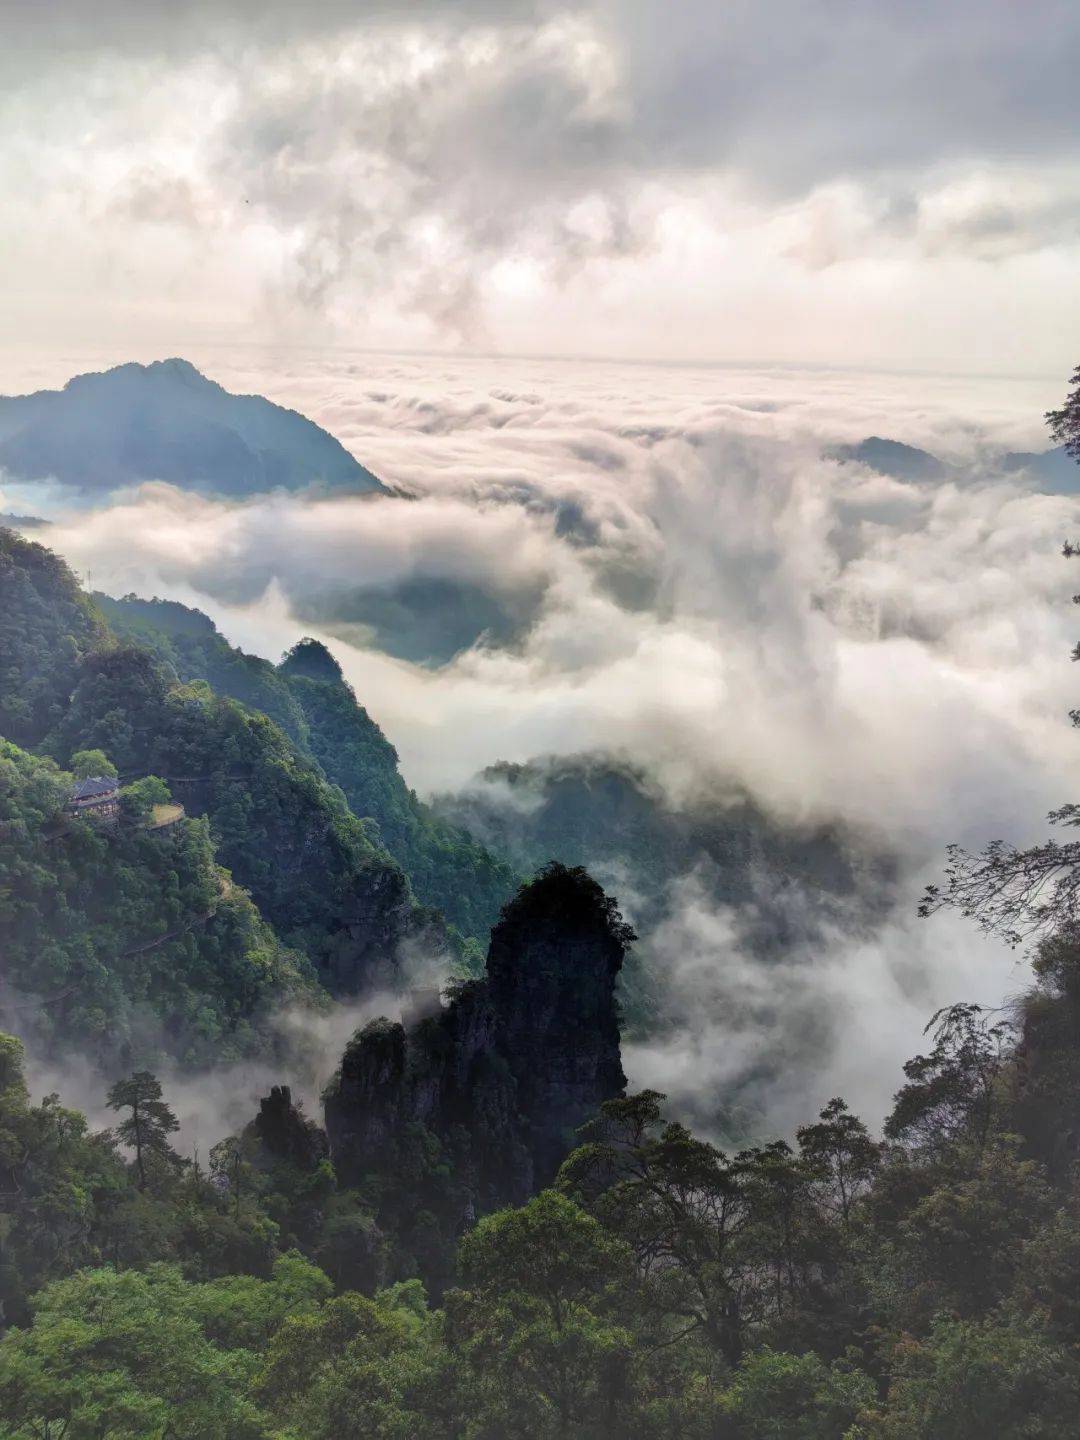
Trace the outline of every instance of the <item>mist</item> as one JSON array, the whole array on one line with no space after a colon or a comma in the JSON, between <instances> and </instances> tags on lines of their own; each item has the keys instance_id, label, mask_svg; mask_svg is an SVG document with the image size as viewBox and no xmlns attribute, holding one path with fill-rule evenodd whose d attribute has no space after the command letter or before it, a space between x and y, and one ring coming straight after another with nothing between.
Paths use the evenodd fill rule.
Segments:
<instances>
[{"instance_id":1,"label":"mist","mask_svg":"<svg viewBox=\"0 0 1080 1440\"><path fill-rule=\"evenodd\" d=\"M704 1124L734 1104L759 1130L784 1131L840 1090L876 1123L931 1011L964 997L998 1005L1023 981L1014 956L953 920L915 921L916 902L952 840L977 847L999 834L1020 844L1043 834L1043 815L1062 801L1075 743L1069 723L1072 575L1059 547L1080 521L1076 498L1039 493L996 463L1007 448L1042 448L1038 416L1055 394L1049 386L932 377L365 357L324 362L301 357L259 375L259 389L318 418L401 495L330 499L275 495L232 504L183 493L153 479L87 512L42 489L49 541L98 589L171 597L206 610L232 642L273 659L305 632L328 643L363 703L399 750L406 779L424 795L461 789L490 763L586 753L623 756L644 769L675 808L742 793L786 826L839 823L897 866L891 905L870 923L860 905L765 967L743 942L740 917L711 904L692 872L672 888L666 920L643 941L661 963L671 1027L626 1049L631 1083L663 1089ZM899 481L830 457L836 446L876 433L927 447L953 467L943 482ZM456 646L414 657L402 646L452 611ZM236 357L210 372L227 383L254 375L250 358Z\"/></svg>"}]
</instances>

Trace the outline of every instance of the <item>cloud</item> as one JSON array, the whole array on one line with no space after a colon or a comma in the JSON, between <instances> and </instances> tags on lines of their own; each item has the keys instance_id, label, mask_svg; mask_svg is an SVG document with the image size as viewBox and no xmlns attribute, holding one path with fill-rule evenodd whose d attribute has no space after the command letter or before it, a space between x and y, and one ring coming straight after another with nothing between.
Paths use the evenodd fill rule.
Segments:
<instances>
[{"instance_id":1,"label":"cloud","mask_svg":"<svg viewBox=\"0 0 1080 1440\"><path fill-rule=\"evenodd\" d=\"M379 596L385 624L421 625L425 613L455 607L463 651L431 674L369 649L338 645L360 693L403 752L411 780L427 790L459 785L488 762L614 746L643 757L676 789L733 773L774 809L808 816L833 813L928 834L928 791L955 796L980 785L988 746L1003 759L995 796L979 802L979 816L1032 808L1032 773L1045 773L1045 807L1067 742L1069 613L1058 601L1070 582L1056 547L1076 521L1076 501L1032 494L979 468L987 447L1012 444L1018 429L988 384L979 410L950 422L930 401L895 398L885 416L874 384L823 376L815 409L811 377L548 368L558 384L521 402L492 398L492 378L504 367L479 363L444 402L386 372L374 402L364 378L325 377L315 412L415 500L271 498L233 507L152 484L98 514L57 521L52 538L99 587L179 594L209 608L254 648L272 653L308 624L361 643ZM830 444L864 426L943 446L965 465L966 484L906 485L822 458ZM667 439L627 438L628 419L653 430L661 414ZM312 396L307 379L282 399ZM454 739L431 747L436 726Z\"/></svg>"},{"instance_id":2,"label":"cloud","mask_svg":"<svg viewBox=\"0 0 1080 1440\"><path fill-rule=\"evenodd\" d=\"M188 3L155 8L114 0L93 9L60 1L8 10L1 115L9 140L0 169L8 266L19 279L8 317L19 333L127 337L242 333L306 343L330 337L366 344L426 344L683 357L715 353L850 359L852 352L900 360L1004 355L1004 296L1038 343L1019 347L1025 365L1066 364L1056 317L1074 296L1080 174L1073 95L1080 21L1065 0L942 6L783 0L773 5L587 1L566 4L428 0L413 6ZM953 317L949 331L924 322L943 304Z\"/></svg>"},{"instance_id":3,"label":"cloud","mask_svg":"<svg viewBox=\"0 0 1080 1440\"><path fill-rule=\"evenodd\" d=\"M306 631L327 638L362 701L398 748L407 780L423 793L459 788L492 761L610 751L644 767L676 806L744 789L770 817L793 824L838 822L897 863L893 905L872 913L857 901L806 935L766 965L747 941L747 917L716 907L692 873L673 887L666 921L645 942L665 973L672 1029L627 1052L632 1080L666 1087L701 1122L715 1125L718 1089L780 1129L838 1090L876 1119L929 1011L966 994L993 1004L1018 983L1012 957L951 920L913 921L920 888L939 873L946 843L1037 839L1074 760L1071 571L1059 543L1080 525L1080 501L1033 493L995 473L994 452L1038 443L1039 392L1029 385L810 372L357 357L295 363L254 383L253 360L240 356L220 376L316 414L411 499L270 497L230 506L151 483L94 513L67 514L54 500L50 540L102 589L166 594L209 610L233 642L274 658ZM421 598L475 628L458 654L427 666L371 646L360 614L373 593L404 606L403 633L422 627ZM837 441L891 434L949 457L955 479L903 483L826 458ZM480 593L513 622L504 634L467 600Z\"/></svg>"},{"instance_id":4,"label":"cloud","mask_svg":"<svg viewBox=\"0 0 1080 1440\"><path fill-rule=\"evenodd\" d=\"M691 873L672 888L669 917L647 938L653 964L663 976L670 1023L656 1035L624 1046L624 1064L634 1086L660 1090L693 1126L729 1145L791 1134L836 1095L842 1095L876 1129L902 1080L901 1065L913 1053L928 1017L944 1005L968 999L995 1007L1024 988L1025 966L1000 945L972 933L970 924L950 915L929 926L899 907L871 928L853 923L825 926L791 917L794 930L807 936L781 956L764 959L746 943L746 915L715 904L699 877ZM784 903L798 905L799 896L789 892Z\"/></svg>"},{"instance_id":5,"label":"cloud","mask_svg":"<svg viewBox=\"0 0 1080 1440\"><path fill-rule=\"evenodd\" d=\"M135 1043L139 1063L152 1069L162 1083L164 1097L181 1123L173 1146L188 1159L196 1153L205 1168L211 1147L227 1135L239 1133L257 1114L259 1101L275 1085L288 1082L296 1102L321 1124L321 1097L351 1036L377 1016L398 1020L414 989L442 988L448 977L445 955L434 955L414 944L403 948L400 958L403 983L398 991L372 991L362 997L319 1010L293 1004L270 1017L267 1042L274 1055L196 1071L169 1060L159 1021L148 1013L142 1015ZM42 1045L34 1023L34 1010L28 1005L20 1032L26 1044L26 1078L34 1101L55 1092L63 1103L84 1112L93 1129L114 1129L119 1118L107 1105L108 1088L118 1076L106 1073L72 1048L55 1055Z\"/></svg>"},{"instance_id":6,"label":"cloud","mask_svg":"<svg viewBox=\"0 0 1080 1440\"><path fill-rule=\"evenodd\" d=\"M1080 44L1080 19L1067 0L1036 0L1020 14L1008 0L940 6L926 0L900 6L874 2L852 8L823 0L782 0L766 8L744 0L725 6L722 19L708 0L690 0L674 14L649 0L619 1L602 7L620 41L627 84L635 97L635 125L645 148L688 165L714 165L719 158L792 193L841 176L897 172L980 155L1074 154L1072 61Z\"/></svg>"}]
</instances>

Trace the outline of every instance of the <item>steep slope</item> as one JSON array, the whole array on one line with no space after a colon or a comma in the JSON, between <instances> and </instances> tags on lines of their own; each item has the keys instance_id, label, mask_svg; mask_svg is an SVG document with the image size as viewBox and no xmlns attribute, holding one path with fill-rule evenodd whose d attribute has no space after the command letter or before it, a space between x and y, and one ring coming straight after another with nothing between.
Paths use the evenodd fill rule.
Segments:
<instances>
[{"instance_id":1,"label":"steep slope","mask_svg":"<svg viewBox=\"0 0 1080 1440\"><path fill-rule=\"evenodd\" d=\"M214 694L207 684L173 685L159 661L141 646L119 644L86 657L68 713L49 741L51 752L62 761L83 747L103 749L124 776L151 773L164 777L190 812L209 816L222 859L285 941L307 951L327 989L350 995L397 976L403 943L440 945L439 917L418 911L404 875L349 810L341 796L267 717Z\"/></svg>"},{"instance_id":2,"label":"steep slope","mask_svg":"<svg viewBox=\"0 0 1080 1440\"><path fill-rule=\"evenodd\" d=\"M319 989L307 960L279 943L250 900L217 864L206 820L185 820L159 833L125 817L114 829L62 814L72 780L52 763L0 740L0 956L0 1019L6 1027L33 1038L38 1051L57 1058L71 1046L114 1074L155 1060L164 1052L189 1065L227 1062L274 1049L268 1023L272 1009L296 998L318 999Z\"/></svg>"},{"instance_id":3,"label":"steep slope","mask_svg":"<svg viewBox=\"0 0 1080 1440\"><path fill-rule=\"evenodd\" d=\"M310 750L328 777L343 790L354 814L375 818L383 844L408 874L418 897L439 910L467 936L486 937L519 880L513 868L474 840L466 830L439 817L408 788L399 771L397 752L356 698L333 657L317 642L305 639L286 656L279 670L303 710Z\"/></svg>"},{"instance_id":4,"label":"steep slope","mask_svg":"<svg viewBox=\"0 0 1080 1440\"><path fill-rule=\"evenodd\" d=\"M254 395L232 395L181 358L145 364L125 364L105 372L76 376L61 390L0 398L0 467L24 482L51 478L86 492L103 492L146 480L164 480L181 487L227 496L249 495L280 488L293 490L316 486L362 492L385 488L334 438L306 417Z\"/></svg>"},{"instance_id":5,"label":"steep slope","mask_svg":"<svg viewBox=\"0 0 1080 1440\"><path fill-rule=\"evenodd\" d=\"M328 779L341 788L354 815L375 821L380 842L405 871L419 900L436 908L466 936L485 938L520 879L514 869L419 801L400 775L396 750L357 699L334 658L321 643L307 639L295 646L278 668L229 644L205 614L173 602L127 596L117 600L96 593L94 598L114 631L145 643L185 681L207 680L214 689L268 715L319 765Z\"/></svg>"},{"instance_id":6,"label":"steep slope","mask_svg":"<svg viewBox=\"0 0 1080 1440\"><path fill-rule=\"evenodd\" d=\"M519 892L492 933L485 979L461 984L444 1009L436 996L417 996L416 1017L404 1024L375 1020L353 1038L324 1097L327 1132L337 1176L374 1198L379 1222L425 1269L479 1213L523 1200L552 1179L580 1124L624 1088L615 986L632 935L613 902L584 871L553 864ZM416 1212L400 1213L400 1181L406 1172L421 1183Z\"/></svg>"},{"instance_id":7,"label":"steep slope","mask_svg":"<svg viewBox=\"0 0 1080 1440\"><path fill-rule=\"evenodd\" d=\"M183 681L204 680L217 692L265 714L303 748L307 741L307 726L301 706L272 662L234 648L217 630L212 620L200 611L175 602L158 599L146 600L130 594L118 600L96 591L92 598L114 634L129 638L153 650Z\"/></svg>"},{"instance_id":8,"label":"steep slope","mask_svg":"<svg viewBox=\"0 0 1080 1440\"><path fill-rule=\"evenodd\" d=\"M102 641L107 632L104 622L64 562L42 545L27 540L8 529L0 529L0 734L21 745L36 745L61 717L77 678L80 657Z\"/></svg>"},{"instance_id":9,"label":"steep slope","mask_svg":"<svg viewBox=\"0 0 1080 1440\"><path fill-rule=\"evenodd\" d=\"M328 988L347 995L396 977L405 947L441 952L446 932L440 916L418 908L403 873L349 809L342 795L273 721L232 700L219 698L205 681L180 686L174 670L141 645L111 641L102 617L80 593L67 567L39 547L4 532L5 565L0 571L0 612L15 643L10 669L20 685L41 685L50 698L49 719L56 721L41 748L64 765L81 749L102 749L127 780L152 773L165 776L190 814L207 814L222 861L250 892L280 938L308 953ZM249 666L241 656L234 664L245 682L269 685L286 705L289 693L270 667ZM28 648L21 639L27 632L36 640ZM90 639L99 647L81 653ZM43 574L49 585L32 583Z\"/></svg>"}]
</instances>

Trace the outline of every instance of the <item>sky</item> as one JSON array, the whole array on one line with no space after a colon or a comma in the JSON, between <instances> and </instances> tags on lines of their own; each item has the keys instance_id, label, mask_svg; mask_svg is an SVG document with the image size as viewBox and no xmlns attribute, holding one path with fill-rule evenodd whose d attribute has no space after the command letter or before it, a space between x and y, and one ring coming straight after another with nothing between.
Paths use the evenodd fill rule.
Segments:
<instances>
[{"instance_id":1,"label":"sky","mask_svg":"<svg viewBox=\"0 0 1080 1440\"><path fill-rule=\"evenodd\" d=\"M414 0L406 4L248 0L98 0L2 0L0 204L0 330L8 347L188 350L200 344L308 345L675 360L772 361L1026 375L1062 374L1072 366L1080 283L1080 130L1075 79L1080 52L1080 10L1069 0L681 0L676 6L653 0Z\"/></svg>"},{"instance_id":2,"label":"sky","mask_svg":"<svg viewBox=\"0 0 1080 1440\"><path fill-rule=\"evenodd\" d=\"M1059 545L1080 530L1080 500L1037 493L995 464L1001 451L1045 448L1044 410L1059 403L1080 353L1080 8L1071 0L582 0L367 0L172 0L0 0L0 392L25 392L118 362L182 355L231 390L260 393L312 416L409 500L265 496L230 505L147 480L90 513L0 475L0 508L49 516L49 542L97 587L180 598L209 612L232 641L274 659L304 632L326 639L422 795L463 786L491 762L605 750L642 764L676 805L741 788L783 823L842 822L900 859L896 904L870 929L854 918L763 971L694 873L679 877L652 948L666 957L678 1038L627 1047L631 1082L666 1089L687 1108L758 1071L765 1053L787 1059L761 1090L771 1124L790 1127L841 1089L876 1122L933 1009L961 998L999 1005L1024 984L1024 962L951 916L918 923L914 905L949 844L1042 838L1046 811L1074 797L1073 575ZM434 668L370 644L356 597L437 584L508 620L504 642L487 636ZM930 449L954 467L945 481L900 483L833 459L834 447L876 433Z\"/></svg>"}]
</instances>

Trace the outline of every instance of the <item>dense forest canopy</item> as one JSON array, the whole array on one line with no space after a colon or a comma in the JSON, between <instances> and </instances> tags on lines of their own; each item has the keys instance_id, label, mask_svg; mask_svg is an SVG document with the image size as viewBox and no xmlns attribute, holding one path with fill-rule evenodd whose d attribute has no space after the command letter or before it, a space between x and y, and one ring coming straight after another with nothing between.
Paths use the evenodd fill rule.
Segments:
<instances>
[{"instance_id":1,"label":"dense forest canopy","mask_svg":"<svg viewBox=\"0 0 1080 1440\"><path fill-rule=\"evenodd\" d=\"M372 1211L368 1179L343 1188L320 1130L277 1091L246 1131L202 1158L179 1156L170 1146L168 1101L146 1075L116 1088L117 1129L97 1135L53 1097L36 1106L27 1099L16 1041L1 1045L0 1160L6 1216L1 1266L8 1331L0 1346L0 1434L303 1437L691 1437L713 1440L965 1440L977 1436L1071 1438L1080 1396L1080 1271L1075 1126L1080 1090L1080 944L1064 939L1040 953L1040 977L1013 1027L966 1005L936 1019L928 1053L913 1059L881 1142L837 1099L788 1144L780 1141L727 1156L664 1116L663 1096L647 1093L610 1100L584 1129L549 1190L468 1228L435 1294L402 1272L410 1258ZM415 1126L399 1134L395 1170L378 1181L429 1206L458 1181L451 1157ZM143 1170L133 1142L142 1126Z\"/></svg>"}]
</instances>

